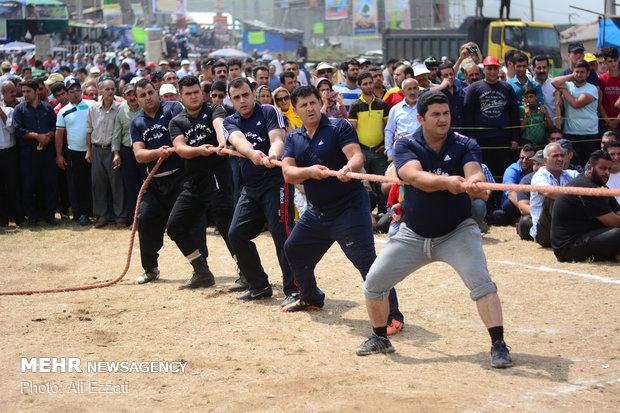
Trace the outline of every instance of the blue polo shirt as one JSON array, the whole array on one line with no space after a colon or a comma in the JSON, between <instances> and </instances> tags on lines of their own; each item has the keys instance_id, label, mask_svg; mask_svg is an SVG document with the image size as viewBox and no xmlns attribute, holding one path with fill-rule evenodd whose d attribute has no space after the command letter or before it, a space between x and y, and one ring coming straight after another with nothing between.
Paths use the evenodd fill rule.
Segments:
<instances>
[{"instance_id":1,"label":"blue polo shirt","mask_svg":"<svg viewBox=\"0 0 620 413\"><path fill-rule=\"evenodd\" d=\"M431 192L426 192L405 184L405 194L403 207L408 226L416 233L427 238L439 237L447 234L453 230L464 220L471 217L471 201L469 195L465 193L455 195L446 190ZM410 161L417 160L422 164L422 170L439 175L457 175L464 176L463 166L471 161L480 162L482 158L480 148L476 142L456 132L450 131L444 144L439 153L434 152L425 142L422 127L413 134L404 136L395 143L393 159L397 171Z\"/></svg>"},{"instance_id":2,"label":"blue polo shirt","mask_svg":"<svg viewBox=\"0 0 620 413\"><path fill-rule=\"evenodd\" d=\"M169 101L161 101L160 106L154 118L146 115L142 109L131 122L130 127L130 132L132 143L140 142L144 142L147 149L157 149L165 145L173 147L168 129L171 119L183 111L183 107L179 102ZM174 152L172 155L164 160L157 173L159 173L181 168L183 165L181 158ZM150 171L158 161L157 160L149 162L147 166Z\"/></svg>"},{"instance_id":3,"label":"blue polo shirt","mask_svg":"<svg viewBox=\"0 0 620 413\"><path fill-rule=\"evenodd\" d=\"M320 123L313 137L310 138L304 125L292 131L286 136L283 158L294 158L298 167L307 167L318 164L323 165L332 170L338 170L347 164L348 160L342 148L351 143L359 143L356 132L350 123L344 119L336 118L329 118L322 113ZM345 199L351 193L364 187L360 180L352 180L344 183L335 177L329 177L322 180L310 179L304 182L304 188L308 201L319 209L323 209L333 204L338 204Z\"/></svg>"},{"instance_id":4,"label":"blue polo shirt","mask_svg":"<svg viewBox=\"0 0 620 413\"><path fill-rule=\"evenodd\" d=\"M238 111L224 119L223 124L223 132L227 142L231 133L238 131L244 134L246 139L251 143L255 150L259 150L268 156L270 147L269 131L276 129L285 129L285 124L284 117L278 109L270 105L261 105L256 102L253 113L248 119L241 116ZM254 165L252 161L246 158L240 158L241 172L245 183L250 186L259 184L264 180L282 174L280 167L268 168L262 165Z\"/></svg>"},{"instance_id":5,"label":"blue polo shirt","mask_svg":"<svg viewBox=\"0 0 620 413\"><path fill-rule=\"evenodd\" d=\"M94 105L96 102L89 100L82 100L76 105L69 103L60 110L57 116L56 127L59 128L66 129L68 148L74 151L87 152L87 116L89 107Z\"/></svg>"}]
</instances>

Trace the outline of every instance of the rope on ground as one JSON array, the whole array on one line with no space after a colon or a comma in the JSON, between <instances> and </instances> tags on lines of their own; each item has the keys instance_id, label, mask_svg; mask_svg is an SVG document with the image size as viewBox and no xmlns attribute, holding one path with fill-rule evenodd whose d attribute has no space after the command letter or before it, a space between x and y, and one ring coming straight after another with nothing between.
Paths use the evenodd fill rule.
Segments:
<instances>
[{"instance_id":1,"label":"rope on ground","mask_svg":"<svg viewBox=\"0 0 620 413\"><path fill-rule=\"evenodd\" d=\"M153 168L149 173L140 190L137 200L132 227L125 266L121 274L114 279L106 282L96 284L82 285L54 288L49 289L27 290L5 291L0 291L0 295L27 295L43 293L50 293L76 291L85 290L108 287L120 281L127 273L130 265L135 235L137 228L137 218L140 202L147 187L156 172L165 158L159 158L159 159Z\"/></svg>"},{"instance_id":2,"label":"rope on ground","mask_svg":"<svg viewBox=\"0 0 620 413\"><path fill-rule=\"evenodd\" d=\"M28 295L42 293L67 292L107 287L117 283L126 275L130 265L137 224L137 216L141 200L148 185L165 158L159 158L155 166L149 173L140 190L137 200L125 267L119 276L112 280L104 283L34 290L0 291L0 295ZM473 189L486 189L498 191L542 192L546 193L594 196L620 196L620 189L549 186L538 186L515 184L504 184L479 182L468 185ZM407 184L398 178L372 174L351 172L346 175L354 179L391 183L402 185ZM240 153L231 149L213 147L208 150L221 156L226 155L245 157ZM327 170L325 175L336 177L341 175L339 171ZM277 166L281 166L282 162L278 160L265 160Z\"/></svg>"}]
</instances>

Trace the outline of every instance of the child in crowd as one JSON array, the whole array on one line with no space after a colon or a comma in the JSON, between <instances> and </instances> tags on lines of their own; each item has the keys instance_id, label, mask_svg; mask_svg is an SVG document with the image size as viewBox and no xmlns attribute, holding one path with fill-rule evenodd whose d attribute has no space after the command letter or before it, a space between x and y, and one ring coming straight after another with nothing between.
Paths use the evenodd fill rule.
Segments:
<instances>
[{"instance_id":1,"label":"child in crowd","mask_svg":"<svg viewBox=\"0 0 620 413\"><path fill-rule=\"evenodd\" d=\"M546 143L546 128L553 129L553 122L551 117L542 104L538 103L538 99L536 87L531 84L527 84L523 87L522 94L523 103L519 108L521 123L521 139L532 144L541 149Z\"/></svg>"}]
</instances>

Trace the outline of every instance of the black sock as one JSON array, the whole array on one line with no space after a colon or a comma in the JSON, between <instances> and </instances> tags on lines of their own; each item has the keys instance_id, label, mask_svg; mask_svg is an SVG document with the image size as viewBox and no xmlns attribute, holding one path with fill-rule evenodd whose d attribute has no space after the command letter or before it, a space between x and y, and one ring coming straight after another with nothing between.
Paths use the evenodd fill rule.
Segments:
<instances>
[{"instance_id":1,"label":"black sock","mask_svg":"<svg viewBox=\"0 0 620 413\"><path fill-rule=\"evenodd\" d=\"M498 326L490 328L489 327L488 331L491 337L492 344L499 340L500 341L504 341L504 331L503 326Z\"/></svg>"},{"instance_id":2,"label":"black sock","mask_svg":"<svg viewBox=\"0 0 620 413\"><path fill-rule=\"evenodd\" d=\"M387 324L386 326L380 327L373 327L373 332L378 336L382 337L387 338Z\"/></svg>"}]
</instances>

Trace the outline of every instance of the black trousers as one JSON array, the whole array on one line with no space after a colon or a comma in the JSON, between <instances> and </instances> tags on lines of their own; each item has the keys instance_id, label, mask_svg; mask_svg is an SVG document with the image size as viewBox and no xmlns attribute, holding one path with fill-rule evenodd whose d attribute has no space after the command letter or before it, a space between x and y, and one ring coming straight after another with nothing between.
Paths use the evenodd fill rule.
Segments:
<instances>
[{"instance_id":1,"label":"black trousers","mask_svg":"<svg viewBox=\"0 0 620 413\"><path fill-rule=\"evenodd\" d=\"M570 140L577 156L575 160L574 158L571 163L580 165L585 167L589 159L590 154L594 151L600 148L600 139L598 134L586 135L577 135L565 134L564 138Z\"/></svg>"},{"instance_id":2,"label":"black trousers","mask_svg":"<svg viewBox=\"0 0 620 413\"><path fill-rule=\"evenodd\" d=\"M284 244L293 227L294 217L294 186L284 183L283 177L279 175L265 180L256 185L244 186L242 190L234 212L229 234L231 245L237 256L238 264L241 271L247 279L252 290L260 289L269 285L268 277L262 266L256 245L251 241L258 236L267 222L275 245L278 259L282 273L284 294L289 295L298 292L292 272L284 252Z\"/></svg>"},{"instance_id":3,"label":"black trousers","mask_svg":"<svg viewBox=\"0 0 620 413\"><path fill-rule=\"evenodd\" d=\"M184 173L178 171L170 175L152 179L143 196L137 216L141 258L142 265L145 271L150 271L158 266L159 249L163 246L163 238L169 216L186 179ZM194 240L201 254L205 257L207 256L206 241L206 222L204 218L190 229L190 235Z\"/></svg>"},{"instance_id":4,"label":"black trousers","mask_svg":"<svg viewBox=\"0 0 620 413\"><path fill-rule=\"evenodd\" d=\"M0 149L0 225L8 225L9 220L13 220L21 223L24 218L22 207L20 184L19 149L16 145L7 149Z\"/></svg>"},{"instance_id":5,"label":"black trousers","mask_svg":"<svg viewBox=\"0 0 620 413\"><path fill-rule=\"evenodd\" d=\"M91 176L91 165L86 161L85 156L86 152L70 150L69 148L68 153L68 165L71 173L77 204L77 210L74 211L74 215L83 216L83 215L88 216L92 215Z\"/></svg>"},{"instance_id":6,"label":"black trousers","mask_svg":"<svg viewBox=\"0 0 620 413\"><path fill-rule=\"evenodd\" d=\"M561 249L554 249L554 252L559 261L565 262L568 261L583 261L590 259L597 261L614 261L616 256L620 254L620 228L602 228L583 235L579 237L568 246Z\"/></svg>"},{"instance_id":7,"label":"black trousers","mask_svg":"<svg viewBox=\"0 0 620 413\"><path fill-rule=\"evenodd\" d=\"M20 147L20 155L22 179L22 199L24 211L30 222L36 222L38 218L36 196L37 188L41 187L42 209L43 216L47 221L54 219L58 197L58 181L55 151L52 142L39 150L34 147Z\"/></svg>"},{"instance_id":8,"label":"black trousers","mask_svg":"<svg viewBox=\"0 0 620 413\"><path fill-rule=\"evenodd\" d=\"M509 19L510 9L510 0L501 0L500 6L499 17L501 20L503 17L503 13L504 7L506 10L506 19Z\"/></svg>"},{"instance_id":9,"label":"black trousers","mask_svg":"<svg viewBox=\"0 0 620 413\"><path fill-rule=\"evenodd\" d=\"M235 255L228 236L234 211L233 200L233 189L232 172L229 162L225 159L212 174L203 176L189 178L177 199L170 213L167 225L167 233L186 257L199 247L191 234L191 229L196 226L205 215L206 210L210 212L214 218L216 227L224 240L231 255Z\"/></svg>"},{"instance_id":10,"label":"black trousers","mask_svg":"<svg viewBox=\"0 0 620 413\"><path fill-rule=\"evenodd\" d=\"M545 197L545 199L543 202L542 210L536 227L536 236L535 241L540 245L545 248L551 248L551 226L553 206L555 201L556 200Z\"/></svg>"}]
</instances>

